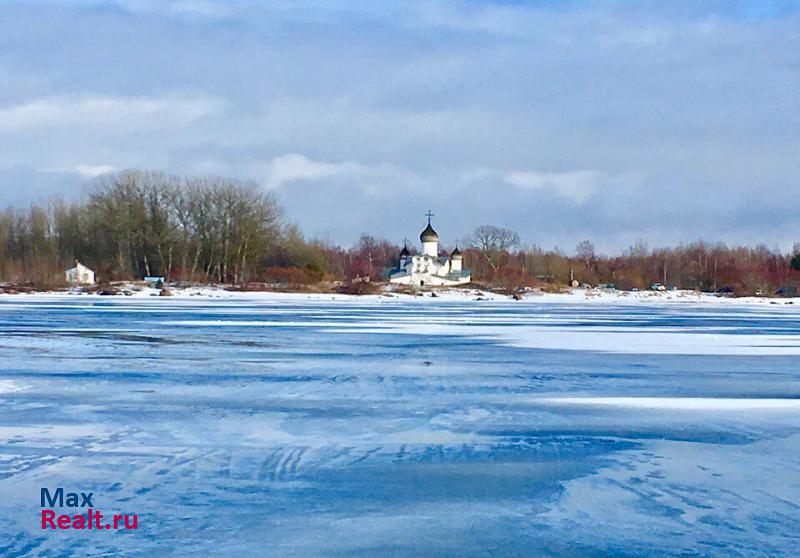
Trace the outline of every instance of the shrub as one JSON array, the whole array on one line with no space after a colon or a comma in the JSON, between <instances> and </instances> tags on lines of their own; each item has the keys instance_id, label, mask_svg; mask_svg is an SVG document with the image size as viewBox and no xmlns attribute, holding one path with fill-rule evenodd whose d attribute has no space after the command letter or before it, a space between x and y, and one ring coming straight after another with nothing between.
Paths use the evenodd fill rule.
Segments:
<instances>
[{"instance_id":1,"label":"shrub","mask_svg":"<svg viewBox=\"0 0 800 558\"><path fill-rule=\"evenodd\" d=\"M339 287L338 292L342 294L361 295L374 294L381 290L377 284L370 282L365 282L351 282Z\"/></svg>"},{"instance_id":2,"label":"shrub","mask_svg":"<svg viewBox=\"0 0 800 558\"><path fill-rule=\"evenodd\" d=\"M320 279L313 273L297 267L268 267L263 274L264 283L269 283L287 285L304 285L316 282Z\"/></svg>"}]
</instances>

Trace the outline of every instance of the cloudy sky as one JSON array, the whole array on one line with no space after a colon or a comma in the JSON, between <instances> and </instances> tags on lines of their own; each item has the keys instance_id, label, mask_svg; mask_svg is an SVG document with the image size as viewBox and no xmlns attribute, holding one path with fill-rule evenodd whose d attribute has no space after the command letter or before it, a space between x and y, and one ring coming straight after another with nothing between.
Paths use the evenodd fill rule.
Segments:
<instances>
[{"instance_id":1,"label":"cloudy sky","mask_svg":"<svg viewBox=\"0 0 800 558\"><path fill-rule=\"evenodd\" d=\"M800 237L800 2L603 2L283 2L179 0L59 1L0 1L0 205L23 205L55 195L77 197L96 174L127 168L151 168L179 174L213 174L250 179L277 193L288 214L311 236L349 244L365 231L395 240L418 235L429 207L444 242L451 243L482 223L498 224L518 230L525 242L572 251L578 241L590 237L603 252L623 249L641 237L654 247L702 238L787 248Z\"/></svg>"}]
</instances>

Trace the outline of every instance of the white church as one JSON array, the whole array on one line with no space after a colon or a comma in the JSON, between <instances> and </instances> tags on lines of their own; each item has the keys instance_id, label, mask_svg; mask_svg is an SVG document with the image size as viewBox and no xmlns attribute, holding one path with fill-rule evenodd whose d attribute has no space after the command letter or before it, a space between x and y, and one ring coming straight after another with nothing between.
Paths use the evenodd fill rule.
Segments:
<instances>
[{"instance_id":1,"label":"white church","mask_svg":"<svg viewBox=\"0 0 800 558\"><path fill-rule=\"evenodd\" d=\"M428 224L421 234L420 239L422 247L422 253L418 255L411 255L406 244L400 254L398 267L389 271L389 283L418 286L450 286L468 283L472 280L470 271L462 268L463 257L457 246L449 256L440 257L438 247L438 235L431 225L431 218L432 214L428 212Z\"/></svg>"}]
</instances>

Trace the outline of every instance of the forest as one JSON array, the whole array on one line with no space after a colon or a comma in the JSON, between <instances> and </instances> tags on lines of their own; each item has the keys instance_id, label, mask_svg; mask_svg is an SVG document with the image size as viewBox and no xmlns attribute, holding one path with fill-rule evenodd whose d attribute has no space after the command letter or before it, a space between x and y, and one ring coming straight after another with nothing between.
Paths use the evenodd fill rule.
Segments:
<instances>
[{"instance_id":1,"label":"forest","mask_svg":"<svg viewBox=\"0 0 800 558\"><path fill-rule=\"evenodd\" d=\"M368 276L372 285L384 280L386 270L396 265L401 245L364 234L354 246L344 247L306 238L280 206L274 195L252 182L215 177L179 177L156 171L130 170L98 177L83 197L75 201L54 200L23 209L10 207L0 212L0 283L43 289L64 287L64 271L78 260L96 271L98 281L135 280L149 275L164 276L168 282L218 284L245 287L256 284L288 288L308 288L364 282ZM597 254L591 239L579 243L572 254L523 243L516 232L497 225L480 225L463 241L464 265L472 271L475 284L509 290L535 287L556 289L572 284L604 285L624 289L646 289L655 284L673 288L746 295L795 294L800 277L800 245L786 255L765 246L745 247L700 241L671 248L650 248L642 241L635 241L629 249L618 255Z\"/></svg>"}]
</instances>

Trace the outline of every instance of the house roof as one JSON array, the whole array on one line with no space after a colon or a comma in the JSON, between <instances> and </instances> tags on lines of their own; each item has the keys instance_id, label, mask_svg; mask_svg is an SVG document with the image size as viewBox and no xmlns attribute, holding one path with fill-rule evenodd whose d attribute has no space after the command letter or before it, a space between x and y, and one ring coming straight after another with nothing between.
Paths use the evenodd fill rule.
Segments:
<instances>
[{"instance_id":1,"label":"house roof","mask_svg":"<svg viewBox=\"0 0 800 558\"><path fill-rule=\"evenodd\" d=\"M82 270L92 272L94 271L92 270L83 264L78 261L76 261L76 265L64 271L70 272L68 271L78 271Z\"/></svg>"},{"instance_id":2,"label":"house roof","mask_svg":"<svg viewBox=\"0 0 800 558\"><path fill-rule=\"evenodd\" d=\"M452 279L464 277L472 275L471 274L471 270L467 269L462 269L464 270L457 271L453 271L447 274L446 278Z\"/></svg>"}]
</instances>

